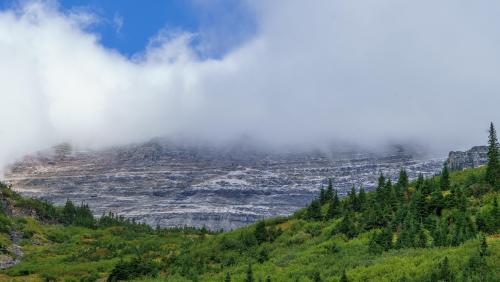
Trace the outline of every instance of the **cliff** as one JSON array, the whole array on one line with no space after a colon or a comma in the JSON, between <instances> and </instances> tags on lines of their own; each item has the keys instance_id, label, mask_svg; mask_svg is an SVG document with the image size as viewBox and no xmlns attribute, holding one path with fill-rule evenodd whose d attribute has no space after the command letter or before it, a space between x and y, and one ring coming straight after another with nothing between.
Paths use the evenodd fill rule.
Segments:
<instances>
[{"instance_id":1,"label":"cliff","mask_svg":"<svg viewBox=\"0 0 500 282\"><path fill-rule=\"evenodd\" d=\"M471 168L480 166L486 164L487 160L487 156L488 148L487 146L473 146L470 150L464 151L451 151L448 158L446 162L449 169L454 170L461 170L467 168Z\"/></svg>"}]
</instances>

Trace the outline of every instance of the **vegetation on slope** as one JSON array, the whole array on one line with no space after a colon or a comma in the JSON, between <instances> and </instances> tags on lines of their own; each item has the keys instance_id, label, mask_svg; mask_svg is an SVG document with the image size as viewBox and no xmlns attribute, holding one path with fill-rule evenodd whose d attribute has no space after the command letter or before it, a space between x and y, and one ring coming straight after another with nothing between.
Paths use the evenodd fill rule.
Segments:
<instances>
[{"instance_id":1,"label":"vegetation on slope","mask_svg":"<svg viewBox=\"0 0 500 282\"><path fill-rule=\"evenodd\" d=\"M267 219L246 227L223 233L215 233L190 228L168 229L153 228L109 214L95 219L86 205L76 206L68 201L64 207L56 207L44 201L23 198L4 185L1 186L2 210L0 217L0 235L1 253L9 256L10 233L17 230L24 235L20 243L25 253L21 263L0 272L0 279L11 281L117 281L121 280L154 281L500 281L500 212L498 205L500 198L500 167L497 160L490 160L487 166L450 173L445 166L440 175L425 179L421 176L410 183L403 168L395 184L381 174L376 190L368 192L354 189L345 197L340 199L331 184L308 206L289 217ZM490 157L498 157L498 146L493 125L490 131Z\"/></svg>"}]
</instances>

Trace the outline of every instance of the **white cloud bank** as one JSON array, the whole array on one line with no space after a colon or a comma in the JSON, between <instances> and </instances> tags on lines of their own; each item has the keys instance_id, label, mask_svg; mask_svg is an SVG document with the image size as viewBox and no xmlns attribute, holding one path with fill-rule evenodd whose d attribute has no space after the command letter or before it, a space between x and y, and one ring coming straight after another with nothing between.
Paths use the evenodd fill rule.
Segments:
<instances>
[{"instance_id":1,"label":"white cloud bank","mask_svg":"<svg viewBox=\"0 0 500 282\"><path fill-rule=\"evenodd\" d=\"M358 1L290 1L249 1L248 5L257 15L257 35L219 60L199 59L190 46L191 33L168 34L160 32L147 49L132 60L102 46L96 36L84 30L93 19L92 15L81 13L68 14L45 2L30 2L17 8L0 12L0 165L29 152L67 141L86 146L102 146L146 140L153 137L178 135L217 141L234 138L243 134L274 144L297 144L339 141L367 145L410 141L420 142L442 151L484 143L488 121L500 122L500 1L405 1L396 0Z\"/></svg>"}]
</instances>

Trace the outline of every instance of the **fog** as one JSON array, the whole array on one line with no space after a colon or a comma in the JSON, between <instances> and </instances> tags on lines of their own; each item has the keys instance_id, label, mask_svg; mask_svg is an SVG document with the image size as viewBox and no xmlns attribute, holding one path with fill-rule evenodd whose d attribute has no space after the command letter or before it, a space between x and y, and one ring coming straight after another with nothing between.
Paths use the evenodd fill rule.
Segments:
<instances>
[{"instance_id":1,"label":"fog","mask_svg":"<svg viewBox=\"0 0 500 282\"><path fill-rule=\"evenodd\" d=\"M391 143L418 144L439 153L485 143L489 121L500 122L500 1L408 1L392 0L362 1L249 1L245 3L249 13L255 13L256 33L217 59L199 55L191 41L199 35L178 30L160 30L144 51L130 58L103 46L98 35L89 32L87 27L99 19L89 11L62 12L55 2L26 2L0 12L0 167L26 154L64 142L93 148L144 141L159 136L223 143L245 136L257 142L279 146L323 145L332 142L375 148Z\"/></svg>"}]
</instances>

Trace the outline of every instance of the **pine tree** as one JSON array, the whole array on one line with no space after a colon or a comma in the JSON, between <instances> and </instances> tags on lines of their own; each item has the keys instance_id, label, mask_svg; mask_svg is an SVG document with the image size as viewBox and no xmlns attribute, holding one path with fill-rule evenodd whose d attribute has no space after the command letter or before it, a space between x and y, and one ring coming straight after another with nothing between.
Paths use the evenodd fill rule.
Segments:
<instances>
[{"instance_id":1,"label":"pine tree","mask_svg":"<svg viewBox=\"0 0 500 282\"><path fill-rule=\"evenodd\" d=\"M313 277L313 282L321 282L322 280L319 272L314 272Z\"/></svg>"},{"instance_id":2,"label":"pine tree","mask_svg":"<svg viewBox=\"0 0 500 282\"><path fill-rule=\"evenodd\" d=\"M417 180L416 187L416 189L422 191L424 184L424 177L422 173L419 173Z\"/></svg>"},{"instance_id":3,"label":"pine tree","mask_svg":"<svg viewBox=\"0 0 500 282\"><path fill-rule=\"evenodd\" d=\"M498 141L495 128L492 122L489 129L488 152L488 160L486 173L485 177L487 182L498 189L500 185L500 175L499 150Z\"/></svg>"},{"instance_id":4,"label":"pine tree","mask_svg":"<svg viewBox=\"0 0 500 282\"><path fill-rule=\"evenodd\" d=\"M332 199L330 202L327 212L327 219L332 219L340 215L340 202L337 191L335 191Z\"/></svg>"},{"instance_id":5,"label":"pine tree","mask_svg":"<svg viewBox=\"0 0 500 282\"><path fill-rule=\"evenodd\" d=\"M417 233L415 240L416 240L415 247L423 248L427 247L427 237L422 226L420 226Z\"/></svg>"},{"instance_id":6,"label":"pine tree","mask_svg":"<svg viewBox=\"0 0 500 282\"><path fill-rule=\"evenodd\" d=\"M423 221L427 214L427 204L421 192L422 191L417 190L412 196L411 198L410 205L415 211L415 215L418 221L421 222Z\"/></svg>"},{"instance_id":7,"label":"pine tree","mask_svg":"<svg viewBox=\"0 0 500 282\"><path fill-rule=\"evenodd\" d=\"M378 185L375 192L377 201L380 202L384 200L384 190L386 185L385 180L385 178L382 173L381 173L378 179Z\"/></svg>"},{"instance_id":8,"label":"pine tree","mask_svg":"<svg viewBox=\"0 0 500 282\"><path fill-rule=\"evenodd\" d=\"M328 186L325 193L325 197L327 202L331 201L332 199L333 201L333 185L332 180L330 177L328 181Z\"/></svg>"},{"instance_id":9,"label":"pine tree","mask_svg":"<svg viewBox=\"0 0 500 282\"><path fill-rule=\"evenodd\" d=\"M356 190L354 186L355 185L353 185L349 194L348 195L348 201L349 203L348 208L352 210L353 211L358 211L359 209L359 205L358 200L356 194Z\"/></svg>"},{"instance_id":10,"label":"pine tree","mask_svg":"<svg viewBox=\"0 0 500 282\"><path fill-rule=\"evenodd\" d=\"M325 203L326 201L326 193L323 187L322 186L320 190L319 201L321 205Z\"/></svg>"},{"instance_id":11,"label":"pine tree","mask_svg":"<svg viewBox=\"0 0 500 282\"><path fill-rule=\"evenodd\" d=\"M498 204L497 198L495 196L492 203L492 208L490 212L491 214L490 218L492 219L491 225L494 232L499 229L500 229L500 210Z\"/></svg>"},{"instance_id":12,"label":"pine tree","mask_svg":"<svg viewBox=\"0 0 500 282\"><path fill-rule=\"evenodd\" d=\"M306 215L308 219L316 220L320 220L322 219L321 208L320 200L318 199L314 199L308 207L307 210L307 215Z\"/></svg>"},{"instance_id":13,"label":"pine tree","mask_svg":"<svg viewBox=\"0 0 500 282\"><path fill-rule=\"evenodd\" d=\"M267 241L268 236L264 221L259 221L256 226L254 233L255 237L257 240L259 244L264 242Z\"/></svg>"},{"instance_id":14,"label":"pine tree","mask_svg":"<svg viewBox=\"0 0 500 282\"><path fill-rule=\"evenodd\" d=\"M64 207L62 211L62 220L64 224L69 225L74 223L75 222L76 212L76 208L72 201L68 199L66 202Z\"/></svg>"},{"instance_id":15,"label":"pine tree","mask_svg":"<svg viewBox=\"0 0 500 282\"><path fill-rule=\"evenodd\" d=\"M341 277L340 280L340 282L349 282L348 278L346 274L346 272L344 269Z\"/></svg>"},{"instance_id":16,"label":"pine tree","mask_svg":"<svg viewBox=\"0 0 500 282\"><path fill-rule=\"evenodd\" d=\"M397 196L394 190L395 187L392 185L392 181L389 179L388 179L383 190L383 198L379 201L384 204L382 205L393 207L391 208L395 208L397 204Z\"/></svg>"},{"instance_id":17,"label":"pine tree","mask_svg":"<svg viewBox=\"0 0 500 282\"><path fill-rule=\"evenodd\" d=\"M453 273L450 269L449 265L449 261L446 255L445 257L439 266L439 279L445 281L455 281Z\"/></svg>"},{"instance_id":18,"label":"pine tree","mask_svg":"<svg viewBox=\"0 0 500 282\"><path fill-rule=\"evenodd\" d=\"M378 188L382 189L385 185L385 178L383 174L381 172L380 175L378 179L378 184L377 188Z\"/></svg>"},{"instance_id":19,"label":"pine tree","mask_svg":"<svg viewBox=\"0 0 500 282\"><path fill-rule=\"evenodd\" d=\"M362 185L359 190L358 197L358 202L359 208L360 210L364 210L366 208L367 200L367 196L365 191Z\"/></svg>"},{"instance_id":20,"label":"pine tree","mask_svg":"<svg viewBox=\"0 0 500 282\"><path fill-rule=\"evenodd\" d=\"M407 173L405 169L401 169L399 174L398 181L396 186L397 196L399 201L404 201L404 198L407 192L407 190L409 186L409 181Z\"/></svg>"},{"instance_id":21,"label":"pine tree","mask_svg":"<svg viewBox=\"0 0 500 282\"><path fill-rule=\"evenodd\" d=\"M442 191L448 190L450 188L450 184L449 171L447 166L446 163L443 165L443 169L441 175L440 183L440 187Z\"/></svg>"},{"instance_id":22,"label":"pine tree","mask_svg":"<svg viewBox=\"0 0 500 282\"><path fill-rule=\"evenodd\" d=\"M225 280L223 281L227 282L231 282L231 278L230 273L226 273Z\"/></svg>"},{"instance_id":23,"label":"pine tree","mask_svg":"<svg viewBox=\"0 0 500 282\"><path fill-rule=\"evenodd\" d=\"M254 282L252 267L251 263L249 263L248 266L246 274L245 282Z\"/></svg>"},{"instance_id":24,"label":"pine tree","mask_svg":"<svg viewBox=\"0 0 500 282\"><path fill-rule=\"evenodd\" d=\"M271 282L272 281L269 275L266 277L266 282Z\"/></svg>"},{"instance_id":25,"label":"pine tree","mask_svg":"<svg viewBox=\"0 0 500 282\"><path fill-rule=\"evenodd\" d=\"M481 257L484 257L488 255L488 247L486 239L487 238L483 235L485 234L481 234L480 240L481 240L480 246L480 250L479 253Z\"/></svg>"},{"instance_id":26,"label":"pine tree","mask_svg":"<svg viewBox=\"0 0 500 282\"><path fill-rule=\"evenodd\" d=\"M357 235L356 228L351 218L352 216L351 212L347 211L346 211L342 220L338 226L338 232L339 232L346 235L349 239Z\"/></svg>"}]
</instances>

